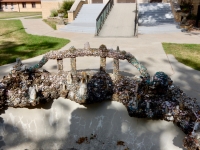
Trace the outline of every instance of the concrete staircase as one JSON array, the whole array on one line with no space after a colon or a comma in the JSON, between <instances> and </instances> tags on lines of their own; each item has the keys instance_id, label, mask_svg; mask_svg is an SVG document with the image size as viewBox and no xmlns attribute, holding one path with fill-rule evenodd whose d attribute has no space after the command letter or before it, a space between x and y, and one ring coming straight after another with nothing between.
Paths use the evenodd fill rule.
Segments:
<instances>
[{"instance_id":1,"label":"concrete staircase","mask_svg":"<svg viewBox=\"0 0 200 150\"><path fill-rule=\"evenodd\" d=\"M138 32L140 34L153 33L157 33L174 32L180 32L180 29L178 29L177 25L174 20L174 16L173 16L170 3L142 3L138 5L139 14L137 15L139 16L138 23L139 27Z\"/></svg>"},{"instance_id":2,"label":"concrete staircase","mask_svg":"<svg viewBox=\"0 0 200 150\"><path fill-rule=\"evenodd\" d=\"M136 3L115 3L102 28L99 34L100 37L130 37L134 36L135 18Z\"/></svg>"},{"instance_id":3,"label":"concrete staircase","mask_svg":"<svg viewBox=\"0 0 200 150\"><path fill-rule=\"evenodd\" d=\"M81 9L77 16L73 22L68 24L63 28L59 29L66 32L71 32L86 33L90 33L95 34L96 24L96 19L102 10L105 5L106 4L84 4Z\"/></svg>"}]
</instances>

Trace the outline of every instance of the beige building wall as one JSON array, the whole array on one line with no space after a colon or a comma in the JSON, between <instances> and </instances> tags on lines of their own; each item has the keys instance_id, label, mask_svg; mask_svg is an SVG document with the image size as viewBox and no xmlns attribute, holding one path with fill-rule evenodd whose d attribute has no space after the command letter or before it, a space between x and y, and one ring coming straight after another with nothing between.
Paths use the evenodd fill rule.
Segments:
<instances>
[{"instance_id":1,"label":"beige building wall","mask_svg":"<svg viewBox=\"0 0 200 150\"><path fill-rule=\"evenodd\" d=\"M45 19L50 16L51 12L51 10L55 9L55 10L59 9L59 5L60 7L62 2L56 1L41 1L42 9L42 18Z\"/></svg>"},{"instance_id":2,"label":"beige building wall","mask_svg":"<svg viewBox=\"0 0 200 150\"><path fill-rule=\"evenodd\" d=\"M7 3L7 8L5 3L2 3L2 10L6 12L16 11L17 12L40 12L42 11L41 4L39 2L35 2L35 8L32 8L32 3L28 2L26 4L26 8L23 8L21 1L20 3Z\"/></svg>"}]
</instances>

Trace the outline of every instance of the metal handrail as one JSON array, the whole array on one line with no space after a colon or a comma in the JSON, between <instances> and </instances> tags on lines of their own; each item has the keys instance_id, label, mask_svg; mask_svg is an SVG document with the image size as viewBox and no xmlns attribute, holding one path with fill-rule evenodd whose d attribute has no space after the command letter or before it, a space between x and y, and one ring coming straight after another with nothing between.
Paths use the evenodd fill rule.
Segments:
<instances>
[{"instance_id":1,"label":"metal handrail","mask_svg":"<svg viewBox=\"0 0 200 150\"><path fill-rule=\"evenodd\" d=\"M135 17L135 25L134 32L134 36L137 36L139 34L137 33L138 27L138 8L137 3L138 5L137 0L135 0L136 4Z\"/></svg>"},{"instance_id":2,"label":"metal handrail","mask_svg":"<svg viewBox=\"0 0 200 150\"><path fill-rule=\"evenodd\" d=\"M108 2L104 7L101 12L98 16L96 20L96 35L98 35L107 17L111 9L114 4L114 0L109 0Z\"/></svg>"}]
</instances>

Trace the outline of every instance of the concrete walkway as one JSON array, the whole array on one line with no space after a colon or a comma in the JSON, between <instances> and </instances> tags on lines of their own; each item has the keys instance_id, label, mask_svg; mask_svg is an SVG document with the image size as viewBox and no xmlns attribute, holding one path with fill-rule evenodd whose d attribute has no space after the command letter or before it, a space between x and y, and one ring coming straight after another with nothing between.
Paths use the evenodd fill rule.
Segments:
<instances>
[{"instance_id":1,"label":"concrete walkway","mask_svg":"<svg viewBox=\"0 0 200 150\"><path fill-rule=\"evenodd\" d=\"M134 3L117 3L113 5L113 7L110 12L99 34L100 37L132 37L134 36L135 20L135 16L136 4Z\"/></svg>"},{"instance_id":2,"label":"concrete walkway","mask_svg":"<svg viewBox=\"0 0 200 150\"><path fill-rule=\"evenodd\" d=\"M163 121L155 121L143 119L130 118L124 106L116 102L108 102L86 106L82 106L66 99L59 98L52 103L47 104L36 109L20 108L9 108L2 113L0 120L0 132L1 136L0 143L0 148L12 150L29 149L65 149L70 150L75 149L82 150L86 149L95 150L109 149L110 150L120 150L127 147L131 150L179 150L184 149L182 141L184 134L175 126L171 123ZM174 80L175 84L179 85L187 94L200 100L200 72L192 69L180 63L171 55L166 55L162 47L161 42L185 43L196 43L200 44L200 33L174 33L139 35L139 38L96 38L93 34L64 33L59 31L55 31L50 28L40 19L21 19L27 33L39 35L43 35L71 39L70 43L60 50L65 50L72 46L78 48L82 48L85 42L90 42L91 47L98 47L103 43L109 48L115 48L119 46L121 50L125 50L132 53L136 58L146 66L151 76L157 71L164 71ZM95 58L77 58L77 69L99 69L99 58L94 57ZM139 74L137 70L128 63L124 61L120 61L120 72L125 75ZM88 143L78 144L75 142L81 137L89 137L94 133L98 137ZM8 64L0 67L0 78L8 73L13 64ZM55 67L56 61L50 61L43 67L49 71L56 71ZM22 61L28 65L33 65L43 57L40 56ZM69 61L66 59L64 63L64 70L70 70ZM112 69L112 59L107 59L107 69ZM117 145L117 141L125 141L125 147Z\"/></svg>"}]
</instances>

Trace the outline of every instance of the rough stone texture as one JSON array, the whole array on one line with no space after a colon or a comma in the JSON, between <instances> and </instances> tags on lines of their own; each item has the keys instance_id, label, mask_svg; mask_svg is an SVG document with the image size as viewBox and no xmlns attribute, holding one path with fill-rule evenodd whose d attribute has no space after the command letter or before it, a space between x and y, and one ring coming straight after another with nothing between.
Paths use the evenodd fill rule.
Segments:
<instances>
[{"instance_id":1,"label":"rough stone texture","mask_svg":"<svg viewBox=\"0 0 200 150\"><path fill-rule=\"evenodd\" d=\"M122 136L129 144L130 149L163 150L177 150L184 149L182 145L182 140L185 135L179 128L168 122L164 121L153 121L142 119L133 118L129 117L125 108L123 105L117 102L107 102L99 104L95 104L90 107L85 107L65 99L60 98L52 103L54 104L44 105L36 109L18 108L7 108L1 116L3 119L1 122L1 148L19 150L27 148L27 149L45 147L49 149L53 148L60 144L69 142L67 139L69 133L75 137L81 137L83 131L87 134L86 136L90 137L91 133L90 131L96 131L98 124L102 124L102 128L97 128L100 133L104 128L104 132L98 135L100 139L104 139L110 145L115 145L116 141L114 140L108 140L116 137L120 141ZM165 71L174 80L175 84L179 85L189 96L193 97L200 98L199 90L200 80L200 72L195 70L180 63L172 56L165 54L160 42L186 43L199 43L200 34L195 32L187 33L175 33L169 32L158 34L156 33L139 35L139 38L95 38L90 34L65 33L54 31L39 19L21 19L26 30L29 34L45 35L70 39L72 41L61 50L69 49L72 46L79 47L83 47L84 42L89 41L92 47L97 47L102 43L106 44L108 48L115 48L118 46L123 49L132 53L147 67L150 74L152 75L157 71ZM77 69L85 70L90 69L99 69L99 58L91 57L85 58L78 58L77 65ZM132 76L134 75L139 75L138 71L127 63L123 61L120 61L120 74ZM51 60L43 67L47 70L53 72L57 71L56 62L55 60ZM9 64L0 67L1 71L0 74L1 78L9 73L9 69L15 64ZM22 61L29 66L33 65L39 61L43 56L39 56L34 58ZM53 117L56 118L60 125L56 129L48 123ZM64 59L64 70L70 70L70 63L69 59ZM29 125L32 120L36 120L37 129L30 130ZM113 60L107 59L107 71L111 71ZM81 144L75 144L74 148L83 149ZM70 138L71 143L73 143L79 138ZM89 144L85 145L86 149L92 149ZM104 120L97 119L102 115L104 116ZM84 128L84 124L89 125L88 129ZM18 119L23 117L22 121L18 121ZM20 132L15 130L18 126ZM34 134L36 130L38 134ZM92 125L90 126L91 121L92 121ZM24 127L22 130L22 124ZM21 137L21 142L19 141Z\"/></svg>"},{"instance_id":2,"label":"rough stone texture","mask_svg":"<svg viewBox=\"0 0 200 150\"><path fill-rule=\"evenodd\" d=\"M23 64L19 58L16 59L16 64L7 76L4 76L0 83L0 87L1 109L4 110L5 106L16 107L34 107L51 101L60 97L67 98L80 104L88 105L86 104L115 100L126 106L129 116L133 117L164 120L171 121L183 130L186 135L183 141L184 147L190 150L195 150L200 148L200 131L200 107L198 104L196 99L188 97L178 86L174 85L172 80L164 72L158 72L151 78L145 67L132 55L124 51L115 50L107 49L105 45L101 45L98 49L89 48L79 49L72 47L69 50L56 52L54 51L48 53L36 64L28 68ZM111 58L126 60L139 70L142 76L134 76L133 78L120 76L116 81L116 76L106 73L106 57ZM82 56L100 56L100 71L94 73L88 72L76 73L76 57L80 57ZM44 70L42 73L39 69L50 59L57 59L58 65L58 71L57 75ZM79 137L76 142L77 144L90 143L94 139L99 141L96 134L92 133L89 138L88 136ZM63 69L63 58L71 58L71 72L60 71ZM117 146L125 146L125 142L121 140L117 141Z\"/></svg>"}]
</instances>

